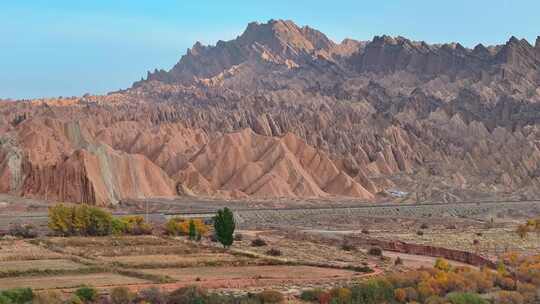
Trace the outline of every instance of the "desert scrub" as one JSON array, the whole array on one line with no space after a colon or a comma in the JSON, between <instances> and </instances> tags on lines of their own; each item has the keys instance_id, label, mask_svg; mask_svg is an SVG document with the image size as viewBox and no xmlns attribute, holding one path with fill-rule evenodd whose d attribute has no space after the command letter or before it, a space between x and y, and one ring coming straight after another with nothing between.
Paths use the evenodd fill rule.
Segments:
<instances>
[{"instance_id":1,"label":"desert scrub","mask_svg":"<svg viewBox=\"0 0 540 304\"><path fill-rule=\"evenodd\" d=\"M284 300L284 296L280 292L273 290L265 290L257 294L257 298L263 303L282 303Z\"/></svg>"},{"instance_id":2,"label":"desert scrub","mask_svg":"<svg viewBox=\"0 0 540 304\"><path fill-rule=\"evenodd\" d=\"M109 297L112 304L129 304L133 302L133 301L136 297L136 295L130 291L127 287L116 287L111 290L110 295Z\"/></svg>"},{"instance_id":3,"label":"desert scrub","mask_svg":"<svg viewBox=\"0 0 540 304\"><path fill-rule=\"evenodd\" d=\"M282 254L282 253L279 249L273 248L272 248L266 251L267 256L268 255L273 256L281 256Z\"/></svg>"},{"instance_id":4,"label":"desert scrub","mask_svg":"<svg viewBox=\"0 0 540 304\"><path fill-rule=\"evenodd\" d=\"M98 296L98 292L96 288L89 286L82 286L77 289L74 294L75 295L80 299L85 302L92 302L96 300Z\"/></svg>"},{"instance_id":5,"label":"desert scrub","mask_svg":"<svg viewBox=\"0 0 540 304\"><path fill-rule=\"evenodd\" d=\"M37 230L34 225L30 224L20 224L18 223L14 225L9 229L8 234L9 235L19 238L35 238L39 235L38 234Z\"/></svg>"},{"instance_id":6,"label":"desert scrub","mask_svg":"<svg viewBox=\"0 0 540 304\"><path fill-rule=\"evenodd\" d=\"M30 303L34 296L32 289L28 288L16 288L12 289L8 289L0 292L0 304L23 304Z\"/></svg>"},{"instance_id":7,"label":"desert scrub","mask_svg":"<svg viewBox=\"0 0 540 304\"><path fill-rule=\"evenodd\" d=\"M374 256L382 256L383 254L383 252L382 248L375 246L374 247L370 247L368 250L368 254Z\"/></svg>"},{"instance_id":8,"label":"desert scrub","mask_svg":"<svg viewBox=\"0 0 540 304\"><path fill-rule=\"evenodd\" d=\"M262 247L267 246L267 245L266 241L260 238L258 238L254 239L251 243L251 246L254 247Z\"/></svg>"}]
</instances>

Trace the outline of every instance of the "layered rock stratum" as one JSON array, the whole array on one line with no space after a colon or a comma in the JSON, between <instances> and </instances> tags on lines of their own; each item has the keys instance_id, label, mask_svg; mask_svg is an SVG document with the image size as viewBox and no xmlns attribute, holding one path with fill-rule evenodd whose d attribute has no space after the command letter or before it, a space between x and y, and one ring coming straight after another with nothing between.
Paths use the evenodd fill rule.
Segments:
<instances>
[{"instance_id":1,"label":"layered rock stratum","mask_svg":"<svg viewBox=\"0 0 540 304\"><path fill-rule=\"evenodd\" d=\"M244 33L232 41L218 41L215 46L194 45L170 71L156 70L128 89L97 96L0 102L0 192L29 197L105 205L131 198L198 196L226 198L354 198L362 200L384 199L388 190L400 190L401 199L414 201L433 200L451 201L492 197L535 198L540 196L540 36L535 45L512 36L504 45L486 46L480 44L471 49L456 43L435 45L399 37L381 36L369 41L346 40L337 44L319 31L308 27L300 27L291 21L273 20L263 24L250 23Z\"/></svg>"}]
</instances>

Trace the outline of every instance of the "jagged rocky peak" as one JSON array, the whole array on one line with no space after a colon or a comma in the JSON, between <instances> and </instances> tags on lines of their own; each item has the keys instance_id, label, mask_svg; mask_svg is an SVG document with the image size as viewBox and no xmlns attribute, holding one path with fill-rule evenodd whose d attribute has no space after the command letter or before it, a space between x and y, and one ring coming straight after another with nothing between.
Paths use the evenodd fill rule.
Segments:
<instances>
[{"instance_id":1,"label":"jagged rocky peak","mask_svg":"<svg viewBox=\"0 0 540 304\"><path fill-rule=\"evenodd\" d=\"M535 50L533 46L525 39L519 39L513 35L504 46L499 51L496 56L496 61L499 63L503 63L512 66L516 68L533 68L536 66L535 57Z\"/></svg>"},{"instance_id":2,"label":"jagged rocky peak","mask_svg":"<svg viewBox=\"0 0 540 304\"><path fill-rule=\"evenodd\" d=\"M337 45L321 32L308 26L300 27L290 20L271 20L266 23L250 22L245 31L234 40L226 41L218 41L215 46L205 46L198 42L191 48L187 52L169 73L156 72L148 74L148 80L159 80L157 81L188 83L193 81L197 78L207 78L212 77L234 66L252 59L262 59L284 64L289 60L296 61L315 52L324 52L329 53Z\"/></svg>"},{"instance_id":3,"label":"jagged rocky peak","mask_svg":"<svg viewBox=\"0 0 540 304\"><path fill-rule=\"evenodd\" d=\"M249 45L257 43L268 47L276 52L286 52L288 48L295 52L302 51L310 51L322 49L330 50L335 44L328 37L319 31L307 26L300 27L290 20L270 20L269 22L262 24L255 22L250 23L244 33L238 38L238 42L245 45Z\"/></svg>"},{"instance_id":4,"label":"jagged rocky peak","mask_svg":"<svg viewBox=\"0 0 540 304\"><path fill-rule=\"evenodd\" d=\"M535 47L536 49L540 49L540 36L537 36L536 43L535 42Z\"/></svg>"}]
</instances>

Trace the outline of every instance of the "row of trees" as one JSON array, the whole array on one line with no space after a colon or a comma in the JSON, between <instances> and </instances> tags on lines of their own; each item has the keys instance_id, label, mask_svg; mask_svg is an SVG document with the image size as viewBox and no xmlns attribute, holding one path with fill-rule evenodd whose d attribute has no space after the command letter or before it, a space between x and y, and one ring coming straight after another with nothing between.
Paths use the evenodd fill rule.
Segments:
<instances>
[{"instance_id":1,"label":"row of trees","mask_svg":"<svg viewBox=\"0 0 540 304\"><path fill-rule=\"evenodd\" d=\"M97 289L90 286L83 286L75 290L73 294L68 296L65 294L55 290L43 291L34 291L29 288L19 288L2 291L0 291L0 304L75 304L92 303L115 304L139 304L143 303L160 304L194 303L207 304L233 304L237 303L252 304L283 303L285 297L277 291L268 290L258 293L241 296L223 295L215 293L211 293L204 289L199 287L190 286L177 289L171 292L166 292L156 287L152 287L135 292L126 287L116 287L111 289L109 295L100 295Z\"/></svg>"},{"instance_id":2,"label":"row of trees","mask_svg":"<svg viewBox=\"0 0 540 304\"><path fill-rule=\"evenodd\" d=\"M145 221L143 217L138 215L134 216L114 217L111 213L103 209L85 204L79 205L72 205L58 204L49 208L49 221L48 226L56 235L65 236L95 236L120 235L124 234L135 235L151 234L153 231L153 227ZM172 218L165 225L165 232L169 235L175 236L182 235L186 235L192 240L199 240L210 231L210 227L204 223L201 219L192 219ZM214 236L225 248L231 246L234 240L235 222L233 212L228 208L218 210L213 220Z\"/></svg>"},{"instance_id":3,"label":"row of trees","mask_svg":"<svg viewBox=\"0 0 540 304\"><path fill-rule=\"evenodd\" d=\"M351 286L339 287L328 290L319 289L307 290L302 293L301 298L305 301L324 304L333 303L351 304L356 303L368 304L391 303L459 304L527 304L540 303L540 296L537 292L540 287L540 255L532 257L518 257L510 261L505 259L502 266L496 271L488 269L476 269L468 267L453 267L443 259L438 259L433 268L422 268L418 270L392 274L370 280ZM512 267L512 272L506 269Z\"/></svg>"}]
</instances>

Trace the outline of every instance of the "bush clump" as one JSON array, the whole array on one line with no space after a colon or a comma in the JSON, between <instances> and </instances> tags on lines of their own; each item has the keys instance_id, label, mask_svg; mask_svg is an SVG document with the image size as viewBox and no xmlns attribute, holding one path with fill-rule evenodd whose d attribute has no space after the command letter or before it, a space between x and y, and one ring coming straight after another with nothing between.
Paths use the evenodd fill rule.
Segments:
<instances>
[{"instance_id":1,"label":"bush clump","mask_svg":"<svg viewBox=\"0 0 540 304\"><path fill-rule=\"evenodd\" d=\"M283 294L277 291L271 290L265 290L257 294L257 298L263 303L280 303L284 301L284 297Z\"/></svg>"},{"instance_id":2,"label":"bush clump","mask_svg":"<svg viewBox=\"0 0 540 304\"><path fill-rule=\"evenodd\" d=\"M168 297L167 304L185 304L187 303L192 304L205 303L208 296L207 291L199 287L193 286L183 287L175 290L170 293Z\"/></svg>"},{"instance_id":3,"label":"bush clump","mask_svg":"<svg viewBox=\"0 0 540 304\"><path fill-rule=\"evenodd\" d=\"M153 228L149 223L145 222L144 217L137 215L135 216L126 216L119 218L114 218L112 221L112 233L118 235L124 234L133 235L145 235L152 234Z\"/></svg>"},{"instance_id":4,"label":"bush clump","mask_svg":"<svg viewBox=\"0 0 540 304\"><path fill-rule=\"evenodd\" d=\"M58 204L49 208L49 220L48 227L55 233L62 236L71 236L75 235L84 236L101 236L110 235L112 231L112 226L113 218L110 212L108 212L102 209L84 204L76 206L69 206L62 204Z\"/></svg>"},{"instance_id":5,"label":"bush clump","mask_svg":"<svg viewBox=\"0 0 540 304\"><path fill-rule=\"evenodd\" d=\"M210 228L200 219L191 219L189 220L181 218L171 218L165 225L165 230L168 235L173 236L188 236L190 231L190 222L194 226L197 234L201 236L206 235Z\"/></svg>"},{"instance_id":6,"label":"bush clump","mask_svg":"<svg viewBox=\"0 0 540 304\"><path fill-rule=\"evenodd\" d=\"M373 246L375 247L370 247L368 250L368 254L374 256L382 256L383 254L383 249L377 246Z\"/></svg>"},{"instance_id":7,"label":"bush clump","mask_svg":"<svg viewBox=\"0 0 540 304\"><path fill-rule=\"evenodd\" d=\"M0 291L0 304L24 304L29 303L33 300L34 296L32 289L28 288L15 288L11 289Z\"/></svg>"},{"instance_id":8,"label":"bush clump","mask_svg":"<svg viewBox=\"0 0 540 304\"><path fill-rule=\"evenodd\" d=\"M9 235L19 238L36 238L38 235L37 229L31 224L22 224L18 223L14 225L9 229L8 234Z\"/></svg>"},{"instance_id":9,"label":"bush clump","mask_svg":"<svg viewBox=\"0 0 540 304\"><path fill-rule=\"evenodd\" d=\"M60 304L64 303L63 298L61 293L57 291L52 290L50 291L44 291L36 293L34 295L32 302L32 304Z\"/></svg>"},{"instance_id":10,"label":"bush clump","mask_svg":"<svg viewBox=\"0 0 540 304\"><path fill-rule=\"evenodd\" d=\"M98 296L98 292L96 288L89 286L82 286L75 291L74 295L84 302L92 302L96 300Z\"/></svg>"},{"instance_id":11,"label":"bush clump","mask_svg":"<svg viewBox=\"0 0 540 304\"><path fill-rule=\"evenodd\" d=\"M314 288L316 289L310 289L302 291L300 295L300 299L304 301L313 302L320 302L321 295L324 293L324 290L319 288Z\"/></svg>"},{"instance_id":12,"label":"bush clump","mask_svg":"<svg viewBox=\"0 0 540 304\"><path fill-rule=\"evenodd\" d=\"M124 287L116 287L111 290L110 299L111 303L114 304L130 304L135 298L135 294L132 293L128 288Z\"/></svg>"},{"instance_id":13,"label":"bush clump","mask_svg":"<svg viewBox=\"0 0 540 304\"><path fill-rule=\"evenodd\" d=\"M85 302L80 297L76 295L72 295L65 303L66 304L84 304Z\"/></svg>"},{"instance_id":14,"label":"bush clump","mask_svg":"<svg viewBox=\"0 0 540 304\"><path fill-rule=\"evenodd\" d=\"M144 289L139 292L137 299L140 302L145 302L155 304L166 304L167 302L167 295L161 291L162 290L156 287L149 287L151 288Z\"/></svg>"},{"instance_id":15,"label":"bush clump","mask_svg":"<svg viewBox=\"0 0 540 304\"><path fill-rule=\"evenodd\" d=\"M253 247L262 247L267 246L267 245L266 241L260 238L255 238L257 239L252 240L251 245Z\"/></svg>"},{"instance_id":16,"label":"bush clump","mask_svg":"<svg viewBox=\"0 0 540 304\"><path fill-rule=\"evenodd\" d=\"M348 242L343 242L341 246L341 249L345 251L355 251L356 249L356 247L352 244Z\"/></svg>"},{"instance_id":17,"label":"bush clump","mask_svg":"<svg viewBox=\"0 0 540 304\"><path fill-rule=\"evenodd\" d=\"M266 251L267 256L268 255L273 256L281 256L282 254L282 253L279 249L273 248L272 248Z\"/></svg>"},{"instance_id":18,"label":"bush clump","mask_svg":"<svg viewBox=\"0 0 540 304\"><path fill-rule=\"evenodd\" d=\"M451 304L488 304L487 300L484 299L477 294L473 293L468 293L455 292L448 294L446 298Z\"/></svg>"}]
</instances>

